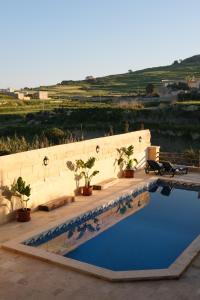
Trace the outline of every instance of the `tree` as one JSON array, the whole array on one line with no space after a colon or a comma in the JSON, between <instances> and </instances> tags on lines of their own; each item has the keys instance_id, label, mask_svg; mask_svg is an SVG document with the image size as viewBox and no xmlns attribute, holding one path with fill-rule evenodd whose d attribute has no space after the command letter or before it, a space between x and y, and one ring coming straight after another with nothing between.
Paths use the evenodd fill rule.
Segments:
<instances>
[{"instance_id":1,"label":"tree","mask_svg":"<svg viewBox=\"0 0 200 300\"><path fill-rule=\"evenodd\" d=\"M125 121L124 126L124 132L127 133L129 132L129 122L127 121Z\"/></svg>"},{"instance_id":2,"label":"tree","mask_svg":"<svg viewBox=\"0 0 200 300\"><path fill-rule=\"evenodd\" d=\"M55 127L51 128L48 129L44 131L46 132L44 132L47 137L47 138L56 143L58 143L60 139L62 139L65 137L65 133L62 129Z\"/></svg>"},{"instance_id":3,"label":"tree","mask_svg":"<svg viewBox=\"0 0 200 300\"><path fill-rule=\"evenodd\" d=\"M153 84L149 83L146 87L146 94L152 96L153 93L155 88Z\"/></svg>"},{"instance_id":4,"label":"tree","mask_svg":"<svg viewBox=\"0 0 200 300\"><path fill-rule=\"evenodd\" d=\"M85 79L87 82L95 82L96 80L96 78L92 76L86 76Z\"/></svg>"},{"instance_id":5,"label":"tree","mask_svg":"<svg viewBox=\"0 0 200 300\"><path fill-rule=\"evenodd\" d=\"M176 59L173 63L173 65L178 65L179 63L178 59L177 61Z\"/></svg>"}]
</instances>

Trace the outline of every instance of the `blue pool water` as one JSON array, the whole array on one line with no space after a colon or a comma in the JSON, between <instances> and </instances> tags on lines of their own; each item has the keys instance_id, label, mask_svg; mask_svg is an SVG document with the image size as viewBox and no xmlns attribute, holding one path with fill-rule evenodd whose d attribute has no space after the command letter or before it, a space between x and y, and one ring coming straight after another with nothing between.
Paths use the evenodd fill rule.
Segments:
<instances>
[{"instance_id":1,"label":"blue pool water","mask_svg":"<svg viewBox=\"0 0 200 300\"><path fill-rule=\"evenodd\" d=\"M140 270L153 269L161 269L169 267L184 250L200 233L200 200L197 192L179 189L174 189L169 193L165 191L163 196L160 188L156 191L150 193L150 200L149 204L137 212L127 217L100 234L84 243L74 250L65 255L66 257L116 271Z\"/></svg>"}]
</instances>

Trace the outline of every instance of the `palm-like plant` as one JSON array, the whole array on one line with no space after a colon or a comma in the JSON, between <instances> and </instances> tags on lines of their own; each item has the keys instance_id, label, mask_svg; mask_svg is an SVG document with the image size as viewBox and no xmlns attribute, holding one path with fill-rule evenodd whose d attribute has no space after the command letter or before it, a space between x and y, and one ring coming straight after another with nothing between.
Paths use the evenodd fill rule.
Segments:
<instances>
[{"instance_id":1,"label":"palm-like plant","mask_svg":"<svg viewBox=\"0 0 200 300\"><path fill-rule=\"evenodd\" d=\"M85 178L85 187L90 187L90 183L93 177L97 175L100 172L96 170L91 173L90 172L90 171L93 167L95 163L96 159L95 157L90 157L85 163L82 159L76 160L76 172L79 171L80 171L80 176Z\"/></svg>"},{"instance_id":2,"label":"palm-like plant","mask_svg":"<svg viewBox=\"0 0 200 300\"><path fill-rule=\"evenodd\" d=\"M22 209L27 211L27 203L31 194L31 190L30 185L26 185L25 181L21 178L23 177L19 177L16 182L13 183L11 187L11 192L15 195L19 196L20 198Z\"/></svg>"},{"instance_id":3,"label":"palm-like plant","mask_svg":"<svg viewBox=\"0 0 200 300\"><path fill-rule=\"evenodd\" d=\"M133 156L134 152L134 147L135 146L131 145L127 147L116 148L119 155L119 157L117 161L118 164L123 170L124 166L126 170L130 170L134 169L136 164L138 163L137 159L133 158L130 157Z\"/></svg>"}]
</instances>

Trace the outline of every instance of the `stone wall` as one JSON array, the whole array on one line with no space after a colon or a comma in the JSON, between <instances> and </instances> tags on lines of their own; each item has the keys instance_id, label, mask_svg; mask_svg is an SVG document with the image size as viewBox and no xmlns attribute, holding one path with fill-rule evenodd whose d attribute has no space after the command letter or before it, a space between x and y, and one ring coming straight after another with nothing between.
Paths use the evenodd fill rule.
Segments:
<instances>
[{"instance_id":1,"label":"stone wall","mask_svg":"<svg viewBox=\"0 0 200 300\"><path fill-rule=\"evenodd\" d=\"M106 179L113 177L117 177L119 173L119 168L115 162L117 155L116 148L124 146L134 145L134 156L138 161L138 168L143 167L146 161L147 149L150 145L150 134L149 130L142 130L123 134L100 138L84 141L56 146L0 157L0 183L1 187L10 187L14 180L21 176L25 181L31 185L32 191L29 206L35 208L40 204L52 199L68 195L72 195L76 189L76 183L74 177L74 173L68 169L67 164L68 161L74 162L77 158L85 160L92 156L96 157L97 161L94 169L100 171L98 175L93 179L92 183L94 184ZM0 224L8 220L10 209L10 202L1 196L0 199ZM43 165L43 160L46 155L50 159L47 166ZM96 151L96 146L99 146L99 152ZM14 208L18 207L14 203ZM82 185L83 181L79 183Z\"/></svg>"}]
</instances>

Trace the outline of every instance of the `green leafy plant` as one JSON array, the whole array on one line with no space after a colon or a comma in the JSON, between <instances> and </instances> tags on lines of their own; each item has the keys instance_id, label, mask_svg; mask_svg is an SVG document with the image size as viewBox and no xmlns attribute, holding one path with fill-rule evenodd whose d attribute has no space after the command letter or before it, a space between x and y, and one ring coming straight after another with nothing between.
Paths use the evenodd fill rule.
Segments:
<instances>
[{"instance_id":1,"label":"green leafy plant","mask_svg":"<svg viewBox=\"0 0 200 300\"><path fill-rule=\"evenodd\" d=\"M23 177L18 177L17 181L14 181L11 187L11 191L13 194L14 195L19 196L22 208L22 210L27 210L27 203L31 194L31 188L29 184L27 186L26 183L22 178Z\"/></svg>"},{"instance_id":2,"label":"green leafy plant","mask_svg":"<svg viewBox=\"0 0 200 300\"><path fill-rule=\"evenodd\" d=\"M75 165L75 170L76 172L80 172L80 177L85 179L85 187L90 187L90 183L93 177L97 175L100 172L96 170L91 173L90 172L90 171L94 166L96 159L95 157L90 157L85 163L82 159L76 160Z\"/></svg>"},{"instance_id":3,"label":"green leafy plant","mask_svg":"<svg viewBox=\"0 0 200 300\"><path fill-rule=\"evenodd\" d=\"M133 156L134 152L134 147L133 145L129 145L131 146L125 147L117 148L117 150L119 157L117 160L118 165L123 169L124 167L127 170L131 170L137 168L134 166L138 163L137 159L134 158L130 158Z\"/></svg>"}]
</instances>

